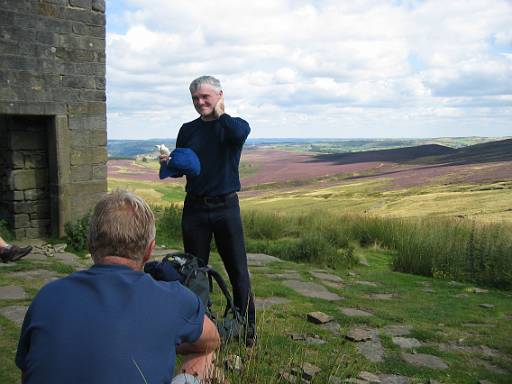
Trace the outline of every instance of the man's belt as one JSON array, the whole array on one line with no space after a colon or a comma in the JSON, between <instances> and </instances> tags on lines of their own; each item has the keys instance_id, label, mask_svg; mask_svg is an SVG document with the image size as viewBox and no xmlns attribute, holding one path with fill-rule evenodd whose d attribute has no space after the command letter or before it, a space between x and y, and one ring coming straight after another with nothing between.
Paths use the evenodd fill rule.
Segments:
<instances>
[{"instance_id":1,"label":"man's belt","mask_svg":"<svg viewBox=\"0 0 512 384\"><path fill-rule=\"evenodd\" d=\"M215 196L204 196L187 194L186 199L187 200L193 202L201 202L205 204L218 204L223 203L228 200L236 196L236 192L232 192L227 194Z\"/></svg>"}]
</instances>

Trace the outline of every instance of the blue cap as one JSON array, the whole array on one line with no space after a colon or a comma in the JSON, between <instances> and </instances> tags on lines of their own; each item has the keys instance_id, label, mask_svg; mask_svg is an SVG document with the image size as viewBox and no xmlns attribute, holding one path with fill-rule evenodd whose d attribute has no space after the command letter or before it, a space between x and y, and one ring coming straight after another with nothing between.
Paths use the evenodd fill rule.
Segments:
<instances>
[{"instance_id":1,"label":"blue cap","mask_svg":"<svg viewBox=\"0 0 512 384\"><path fill-rule=\"evenodd\" d=\"M163 179L167 177L171 177L176 178L184 175L191 176L197 176L200 174L201 168L199 159L193 150L189 148L177 148L171 152L169 160L166 165L161 165L159 175L160 179Z\"/></svg>"}]
</instances>

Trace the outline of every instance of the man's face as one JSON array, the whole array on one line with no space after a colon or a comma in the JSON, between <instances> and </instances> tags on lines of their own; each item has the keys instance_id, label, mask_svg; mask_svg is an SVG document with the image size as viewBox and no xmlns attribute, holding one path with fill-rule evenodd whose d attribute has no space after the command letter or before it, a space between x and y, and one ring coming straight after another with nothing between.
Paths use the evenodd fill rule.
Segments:
<instances>
[{"instance_id":1,"label":"man's face","mask_svg":"<svg viewBox=\"0 0 512 384\"><path fill-rule=\"evenodd\" d=\"M191 93L193 103L196 110L201 116L206 117L212 115L216 104L222 96L222 90L218 92L208 84L202 84L196 91Z\"/></svg>"}]
</instances>

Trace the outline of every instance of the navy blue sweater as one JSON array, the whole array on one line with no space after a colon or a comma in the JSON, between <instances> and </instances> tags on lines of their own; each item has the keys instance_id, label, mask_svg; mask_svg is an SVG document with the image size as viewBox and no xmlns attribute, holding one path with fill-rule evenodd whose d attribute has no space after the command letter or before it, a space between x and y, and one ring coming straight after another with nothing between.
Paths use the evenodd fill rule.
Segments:
<instances>
[{"instance_id":1,"label":"navy blue sweater","mask_svg":"<svg viewBox=\"0 0 512 384\"><path fill-rule=\"evenodd\" d=\"M187 176L186 192L193 195L202 196L219 196L240 190L239 163L243 145L250 132L249 124L243 119L223 114L218 120L206 122L200 118L184 124L180 129L176 142L176 148L190 148L198 155L201 165L201 172L199 176Z\"/></svg>"}]
</instances>

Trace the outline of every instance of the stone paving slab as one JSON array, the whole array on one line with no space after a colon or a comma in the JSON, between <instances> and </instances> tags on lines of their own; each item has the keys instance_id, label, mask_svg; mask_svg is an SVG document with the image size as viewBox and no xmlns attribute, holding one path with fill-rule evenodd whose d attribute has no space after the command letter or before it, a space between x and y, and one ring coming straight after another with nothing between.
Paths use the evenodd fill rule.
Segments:
<instances>
[{"instance_id":1,"label":"stone paving slab","mask_svg":"<svg viewBox=\"0 0 512 384\"><path fill-rule=\"evenodd\" d=\"M378 285L377 283L369 281L359 280L354 281L355 284L366 286L377 287Z\"/></svg>"},{"instance_id":2,"label":"stone paving slab","mask_svg":"<svg viewBox=\"0 0 512 384\"><path fill-rule=\"evenodd\" d=\"M340 336L340 332L341 326L338 322L334 321L332 321L321 325L322 328L330 332L335 336Z\"/></svg>"},{"instance_id":3,"label":"stone paving slab","mask_svg":"<svg viewBox=\"0 0 512 384\"><path fill-rule=\"evenodd\" d=\"M364 327L354 327L349 330L349 331L346 336L346 338L352 341L358 342L370 340L376 336L376 334L375 329Z\"/></svg>"},{"instance_id":4,"label":"stone paving slab","mask_svg":"<svg viewBox=\"0 0 512 384\"><path fill-rule=\"evenodd\" d=\"M52 271L41 269L36 269L36 270L13 272L6 275L12 278L18 279L29 280L40 280L49 281L58 277L60 275L54 271Z\"/></svg>"},{"instance_id":5,"label":"stone paving slab","mask_svg":"<svg viewBox=\"0 0 512 384\"><path fill-rule=\"evenodd\" d=\"M80 265L80 258L74 254L67 252L63 252L61 253L57 253L54 255L55 259L56 259L67 265L69 265L75 267L79 267Z\"/></svg>"},{"instance_id":6,"label":"stone paving slab","mask_svg":"<svg viewBox=\"0 0 512 384\"><path fill-rule=\"evenodd\" d=\"M404 336L409 335L412 329L412 326L408 325L398 324L390 324L392 325L387 325L382 328L383 332L387 335L392 337L395 336Z\"/></svg>"},{"instance_id":7,"label":"stone paving slab","mask_svg":"<svg viewBox=\"0 0 512 384\"><path fill-rule=\"evenodd\" d=\"M282 260L276 257L264 254L258 253L247 253L248 265L251 266L263 266L276 262L281 262Z\"/></svg>"},{"instance_id":8,"label":"stone paving slab","mask_svg":"<svg viewBox=\"0 0 512 384\"><path fill-rule=\"evenodd\" d=\"M384 348L381 343L377 335L375 338L371 340L358 343L356 346L358 350L365 358L374 363L381 363L384 359Z\"/></svg>"},{"instance_id":9,"label":"stone paving slab","mask_svg":"<svg viewBox=\"0 0 512 384\"><path fill-rule=\"evenodd\" d=\"M341 289L345 287L344 284L340 283L333 282L329 281L321 281L322 284L328 287L335 289Z\"/></svg>"},{"instance_id":10,"label":"stone paving slab","mask_svg":"<svg viewBox=\"0 0 512 384\"><path fill-rule=\"evenodd\" d=\"M392 342L396 345L403 349L411 349L420 347L422 345L420 341L414 338L409 338L398 336L394 336L396 337L392 337Z\"/></svg>"},{"instance_id":11,"label":"stone paving slab","mask_svg":"<svg viewBox=\"0 0 512 384\"><path fill-rule=\"evenodd\" d=\"M0 315L1 315L12 321L17 324L20 328L22 324L24 319L25 314L28 308L28 306L24 306L14 305L16 306L12 306L4 307L0 308Z\"/></svg>"},{"instance_id":12,"label":"stone paving slab","mask_svg":"<svg viewBox=\"0 0 512 384\"><path fill-rule=\"evenodd\" d=\"M344 281L338 276L331 274L323 272L314 271L310 271L309 273L316 278L323 281L327 281L336 283L340 283Z\"/></svg>"},{"instance_id":13,"label":"stone paving slab","mask_svg":"<svg viewBox=\"0 0 512 384\"><path fill-rule=\"evenodd\" d=\"M402 352L401 357L408 363L415 366L425 367L433 369L448 369L448 365L440 358L436 356L427 354L419 353L413 354Z\"/></svg>"},{"instance_id":14,"label":"stone paving slab","mask_svg":"<svg viewBox=\"0 0 512 384\"><path fill-rule=\"evenodd\" d=\"M342 300L342 297L334 293L330 292L323 286L319 284L308 282L304 282L296 280L286 280L282 282L287 287L292 289L296 292L304 296L312 298L317 298L332 301Z\"/></svg>"},{"instance_id":15,"label":"stone paving slab","mask_svg":"<svg viewBox=\"0 0 512 384\"><path fill-rule=\"evenodd\" d=\"M7 286L1 286L0 289L0 300L21 300L26 298L27 296L25 291L22 286L9 285Z\"/></svg>"},{"instance_id":16,"label":"stone paving slab","mask_svg":"<svg viewBox=\"0 0 512 384\"><path fill-rule=\"evenodd\" d=\"M351 317L369 317L373 316L373 314L369 312L355 308L339 308L342 313L346 316Z\"/></svg>"},{"instance_id":17,"label":"stone paving slab","mask_svg":"<svg viewBox=\"0 0 512 384\"><path fill-rule=\"evenodd\" d=\"M291 271L289 272L275 273L271 273L265 274L265 276L273 280L302 280L302 278L298 271Z\"/></svg>"},{"instance_id":18,"label":"stone paving slab","mask_svg":"<svg viewBox=\"0 0 512 384\"><path fill-rule=\"evenodd\" d=\"M255 306L256 310L264 310L274 305L280 305L289 303L291 300L281 297L269 297L265 298L255 298Z\"/></svg>"},{"instance_id":19,"label":"stone paving slab","mask_svg":"<svg viewBox=\"0 0 512 384\"><path fill-rule=\"evenodd\" d=\"M405 376L389 374L380 374L378 376L381 381L381 384L410 384L411 382L410 378L409 378Z\"/></svg>"}]
</instances>

